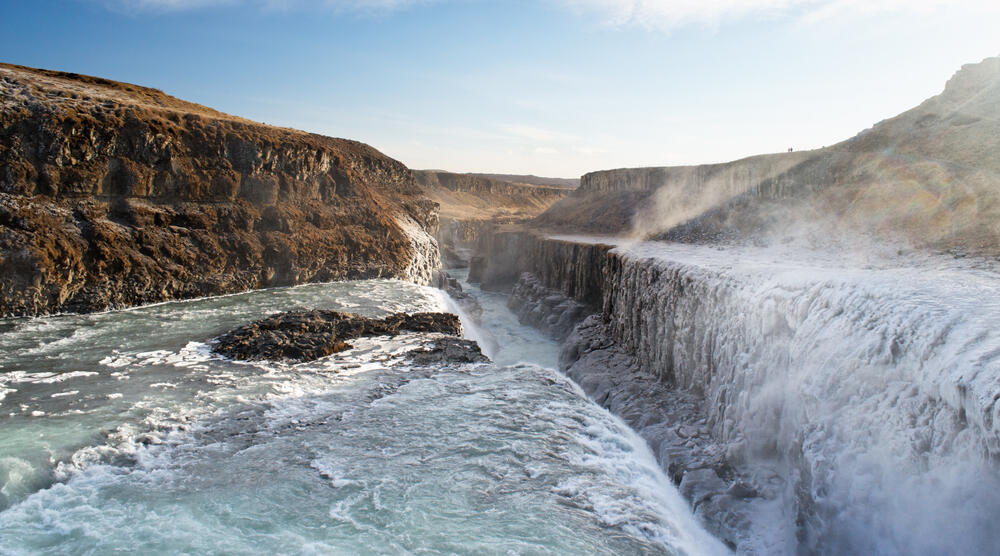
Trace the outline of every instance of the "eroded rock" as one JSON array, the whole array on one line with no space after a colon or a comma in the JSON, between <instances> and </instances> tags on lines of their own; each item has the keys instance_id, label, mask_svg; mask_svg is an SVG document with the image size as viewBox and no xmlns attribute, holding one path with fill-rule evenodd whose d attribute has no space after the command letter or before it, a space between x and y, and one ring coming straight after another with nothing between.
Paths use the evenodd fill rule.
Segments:
<instances>
[{"instance_id":1,"label":"eroded rock","mask_svg":"<svg viewBox=\"0 0 1000 556\"><path fill-rule=\"evenodd\" d=\"M451 337L443 337L419 348L411 351L407 354L415 365L430 366L452 363L476 363L490 361L487 357L483 355L477 343L473 341Z\"/></svg>"},{"instance_id":2,"label":"eroded rock","mask_svg":"<svg viewBox=\"0 0 1000 556\"><path fill-rule=\"evenodd\" d=\"M380 319L327 310L295 311L278 314L235 329L219 337L212 348L214 352L238 360L281 360L310 361L331 355L351 348L347 340L368 336L393 336L403 332L431 332L457 336L462 335L462 328L458 316L448 313L396 313Z\"/></svg>"},{"instance_id":3,"label":"eroded rock","mask_svg":"<svg viewBox=\"0 0 1000 556\"><path fill-rule=\"evenodd\" d=\"M398 278L427 284L440 262L432 233L438 226L438 205L424 196L407 167L364 144L259 124L181 100L152 89L85 76L0 64L0 316L30 316L58 312L89 312L171 300L225 294L260 288L345 279Z\"/></svg>"}]
</instances>

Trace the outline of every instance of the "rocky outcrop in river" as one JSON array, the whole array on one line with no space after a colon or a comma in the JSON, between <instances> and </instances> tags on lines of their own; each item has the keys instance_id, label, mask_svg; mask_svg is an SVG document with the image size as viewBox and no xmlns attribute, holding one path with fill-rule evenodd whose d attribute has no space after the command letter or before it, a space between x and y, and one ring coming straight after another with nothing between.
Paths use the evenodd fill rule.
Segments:
<instances>
[{"instance_id":1,"label":"rocky outcrop in river","mask_svg":"<svg viewBox=\"0 0 1000 556\"><path fill-rule=\"evenodd\" d=\"M448 313L396 313L380 319L327 310L293 311L270 316L233 330L217 338L212 348L214 352L238 360L282 360L311 361L353 348L346 340L369 336L394 336L403 332L431 332L461 337L462 327L458 316Z\"/></svg>"},{"instance_id":2,"label":"rocky outcrop in river","mask_svg":"<svg viewBox=\"0 0 1000 556\"><path fill-rule=\"evenodd\" d=\"M438 224L437 207L414 182L413 174L402 164L361 143L263 125L173 98L160 91L98 78L0 64L0 316L33 315L65 311L84 312L170 300L337 279L393 277L429 284L440 257L432 235Z\"/></svg>"}]
</instances>

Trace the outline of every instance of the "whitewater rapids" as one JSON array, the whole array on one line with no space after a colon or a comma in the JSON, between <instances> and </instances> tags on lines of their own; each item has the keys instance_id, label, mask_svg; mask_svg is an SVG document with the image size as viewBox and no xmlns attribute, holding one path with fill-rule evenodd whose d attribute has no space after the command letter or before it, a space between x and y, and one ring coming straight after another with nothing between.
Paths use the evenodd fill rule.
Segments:
<instances>
[{"instance_id":1,"label":"whitewater rapids","mask_svg":"<svg viewBox=\"0 0 1000 556\"><path fill-rule=\"evenodd\" d=\"M716 247L559 236L560 240L612 243L604 286L602 330L642 371L616 390L600 377L606 370L579 364L569 374L591 385L588 392L608 405L639 415L630 420L653 445L664 468L668 468L701 427L716 447L703 451L723 455L718 477L694 461L683 462L702 485L681 483L681 488L698 496L698 514L710 520L730 510L729 526L741 529L740 551L761 553L882 554L1000 554L1000 402L1000 277L996 262L890 251L818 252L785 247ZM689 419L656 409L661 397L682 393L698 411ZM641 373L649 373L666 394L643 392ZM730 495L736 485L749 504ZM585 343L574 356L587 358ZM733 471L747 484L732 482Z\"/></svg>"},{"instance_id":2,"label":"whitewater rapids","mask_svg":"<svg viewBox=\"0 0 1000 556\"><path fill-rule=\"evenodd\" d=\"M0 321L0 554L144 553L473 554L717 554L726 550L703 530L640 438L619 420L589 400L564 376L535 362L554 363L556 347L485 301L494 315L492 355L505 364L414 365L405 354L435 338L416 334L356 340L354 348L338 356L301 364L233 362L212 354L206 342L227 329L274 312L303 308L338 309L377 317L395 311L441 311L447 304L438 291L399 281L360 281L273 290L92 315Z\"/></svg>"}]
</instances>

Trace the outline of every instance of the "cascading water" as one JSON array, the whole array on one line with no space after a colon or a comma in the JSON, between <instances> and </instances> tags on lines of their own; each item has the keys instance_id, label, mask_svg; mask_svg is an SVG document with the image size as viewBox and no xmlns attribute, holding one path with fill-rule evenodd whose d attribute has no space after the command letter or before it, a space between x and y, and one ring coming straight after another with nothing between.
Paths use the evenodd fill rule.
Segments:
<instances>
[{"instance_id":1,"label":"cascading water","mask_svg":"<svg viewBox=\"0 0 1000 556\"><path fill-rule=\"evenodd\" d=\"M556 346L517 324L508 312L489 333L495 340L494 356L503 365L446 363L431 367L415 365L406 353L434 339L415 334L357 340L348 352L307 364L237 363L211 354L205 342L227 329L273 312L305 307L345 310L373 316L396 311L443 310L444 301L438 291L396 281L370 281L304 286L100 314L0 321L0 423L0 553L183 553L712 554L726 551L702 530L641 439L616 418L587 400L568 378L532 362L554 363ZM486 312L499 309L484 298Z\"/></svg>"},{"instance_id":2,"label":"cascading water","mask_svg":"<svg viewBox=\"0 0 1000 556\"><path fill-rule=\"evenodd\" d=\"M677 390L697 395L714 439L722 444L728 462L752 477L759 490L784 501L772 526L790 536L777 544L787 552L845 554L994 554L1000 552L1000 474L996 463L1000 450L1000 300L1000 280L992 263L928 257L918 260L892 256L855 263L847 257L764 248L725 248L651 243L623 244L610 253L604 311L609 336L637 359L640 368L654 372Z\"/></svg>"}]
</instances>

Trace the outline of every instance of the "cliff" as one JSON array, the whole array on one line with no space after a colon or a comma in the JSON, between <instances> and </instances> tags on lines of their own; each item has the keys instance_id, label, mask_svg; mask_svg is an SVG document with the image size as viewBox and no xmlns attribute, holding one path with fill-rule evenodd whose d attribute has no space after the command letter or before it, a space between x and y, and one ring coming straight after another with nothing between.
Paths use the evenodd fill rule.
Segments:
<instances>
[{"instance_id":1,"label":"cliff","mask_svg":"<svg viewBox=\"0 0 1000 556\"><path fill-rule=\"evenodd\" d=\"M528 218L535 216L566 195L569 191L564 187L548 186L509 182L478 175L462 174L429 170L414 171L416 182L423 189L429 197L441 205L441 218L464 220L475 220L505 218L509 219Z\"/></svg>"},{"instance_id":2,"label":"cliff","mask_svg":"<svg viewBox=\"0 0 1000 556\"><path fill-rule=\"evenodd\" d=\"M515 174L499 174L473 173L469 175L488 178L501 181L524 185L547 186L568 189L575 189L579 187L581 182L580 178L560 178L542 177L533 175Z\"/></svg>"},{"instance_id":3,"label":"cliff","mask_svg":"<svg viewBox=\"0 0 1000 556\"><path fill-rule=\"evenodd\" d=\"M570 190L561 186L537 185L504 181L483 175L461 174L432 170L413 171L417 182L426 195L440 205L441 224L437 237L446 267L463 267L467 265L481 238L492 234L493 230L503 225L525 221L536 216L554 203L568 194ZM558 182L565 181L552 178L536 178L536 181L546 180ZM532 176L511 176L517 178L535 178Z\"/></svg>"},{"instance_id":4,"label":"cliff","mask_svg":"<svg viewBox=\"0 0 1000 556\"><path fill-rule=\"evenodd\" d=\"M989 256L1000 254L1000 229L994 224L1000 216L1000 110L1000 58L993 58L964 66L946 85L944 91L911 110L884 121L846 141L820 150L753 157L725 164L664 168L624 169L596 172L583 177L580 189L538 217L533 225L550 230L624 234L680 241L803 241L822 244L834 237L850 236L847 242L856 242L859 237L877 238L920 248L953 249Z\"/></svg>"},{"instance_id":5,"label":"cliff","mask_svg":"<svg viewBox=\"0 0 1000 556\"><path fill-rule=\"evenodd\" d=\"M923 248L956 250L993 257L1000 253L1000 230L995 226L1000 214L1000 108L1000 58L989 58L980 63L963 66L947 83L943 92L909 111L882 122L848 140L824 150L786 172L662 235L668 239L693 239L745 237L781 238L805 237L811 240L830 236L832 232L853 232Z\"/></svg>"},{"instance_id":6,"label":"cliff","mask_svg":"<svg viewBox=\"0 0 1000 556\"><path fill-rule=\"evenodd\" d=\"M0 64L0 316L95 310L268 287L347 278L392 277L428 282L438 262L437 247L429 234L437 227L436 205L424 197L406 166L361 143L259 124L168 96L157 90L92 77Z\"/></svg>"},{"instance_id":7,"label":"cliff","mask_svg":"<svg viewBox=\"0 0 1000 556\"><path fill-rule=\"evenodd\" d=\"M727 163L692 166L629 168L593 172L582 176L580 188L552 207L533 221L535 226L552 231L583 231L591 233L645 235L652 231L650 227L661 230L673 223L680 223L732 197L756 187L764 180L779 175L813 155L809 151L755 156Z\"/></svg>"}]
</instances>

